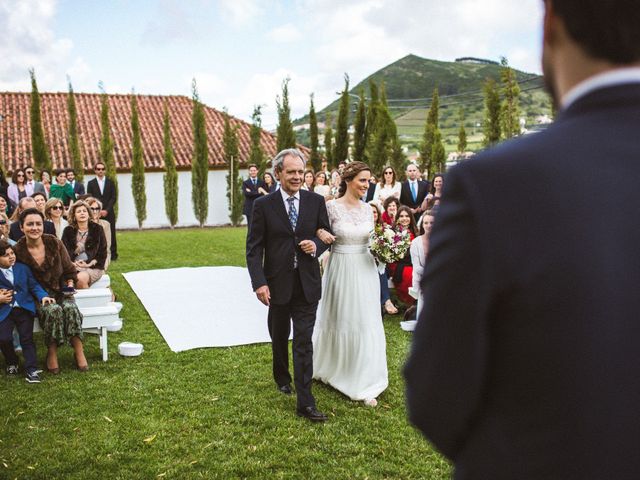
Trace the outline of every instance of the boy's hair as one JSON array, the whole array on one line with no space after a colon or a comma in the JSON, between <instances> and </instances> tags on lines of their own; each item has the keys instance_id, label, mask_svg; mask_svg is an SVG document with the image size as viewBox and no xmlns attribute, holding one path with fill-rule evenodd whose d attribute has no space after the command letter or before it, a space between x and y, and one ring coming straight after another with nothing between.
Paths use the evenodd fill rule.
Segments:
<instances>
[{"instance_id":1,"label":"boy's hair","mask_svg":"<svg viewBox=\"0 0 640 480\"><path fill-rule=\"evenodd\" d=\"M8 248L13 250L13 248L9 243L9 242L4 239L0 239L0 256L4 256L6 253Z\"/></svg>"}]
</instances>

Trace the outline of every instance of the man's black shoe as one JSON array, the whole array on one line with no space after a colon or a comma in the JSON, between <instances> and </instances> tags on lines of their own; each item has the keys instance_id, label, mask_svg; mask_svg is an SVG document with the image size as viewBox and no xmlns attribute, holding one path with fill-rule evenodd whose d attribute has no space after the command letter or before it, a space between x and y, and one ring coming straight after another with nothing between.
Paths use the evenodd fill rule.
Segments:
<instances>
[{"instance_id":1,"label":"man's black shoe","mask_svg":"<svg viewBox=\"0 0 640 480\"><path fill-rule=\"evenodd\" d=\"M323 422L328 420L328 417L324 413L320 412L314 407L304 407L304 408L296 410L297 415L308 419L313 422Z\"/></svg>"},{"instance_id":2,"label":"man's black shoe","mask_svg":"<svg viewBox=\"0 0 640 480\"><path fill-rule=\"evenodd\" d=\"M292 394L292 390L290 384L284 384L286 385L278 386L278 391L286 395L290 395Z\"/></svg>"}]
</instances>

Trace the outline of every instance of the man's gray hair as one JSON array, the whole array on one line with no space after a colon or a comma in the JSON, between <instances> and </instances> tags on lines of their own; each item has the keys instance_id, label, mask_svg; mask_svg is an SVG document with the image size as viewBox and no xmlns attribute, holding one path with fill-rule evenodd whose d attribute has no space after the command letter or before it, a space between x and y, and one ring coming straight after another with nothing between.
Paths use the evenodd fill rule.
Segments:
<instances>
[{"instance_id":1,"label":"man's gray hair","mask_svg":"<svg viewBox=\"0 0 640 480\"><path fill-rule=\"evenodd\" d=\"M284 159L287 155L295 156L302 160L304 166L306 166L306 160L303 154L299 149L295 148L289 148L281 151L276 155L272 161L272 166L274 173L278 173L282 171L282 167Z\"/></svg>"}]
</instances>

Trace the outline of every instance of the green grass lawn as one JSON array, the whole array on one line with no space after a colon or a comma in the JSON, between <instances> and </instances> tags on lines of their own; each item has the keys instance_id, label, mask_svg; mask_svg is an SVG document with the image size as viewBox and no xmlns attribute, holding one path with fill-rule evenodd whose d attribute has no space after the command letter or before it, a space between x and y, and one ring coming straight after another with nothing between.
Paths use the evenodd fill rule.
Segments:
<instances>
[{"instance_id":1,"label":"green grass lawn","mask_svg":"<svg viewBox=\"0 0 640 480\"><path fill-rule=\"evenodd\" d=\"M331 416L327 424L313 424L295 415L295 398L278 394L271 377L271 356L269 344L227 348L210 348L172 353L123 277L121 272L187 266L226 265L244 266L244 229L220 228L118 233L119 259L110 269L113 287L123 307L124 328L109 336L109 362L102 363L96 336L87 335L86 350L91 369L87 374L74 371L71 348L60 349L60 376L43 373L43 384L29 385L21 378L0 378L0 479L92 479L291 478L359 478L437 479L449 477L450 467L407 423L401 370L409 345L411 335L401 330L396 317L385 320L390 385L375 409L368 408L319 383L313 385L319 408ZM117 344L123 341L143 342L146 352L139 358L123 358L117 354ZM45 350L40 334L36 338L40 362L44 363Z\"/></svg>"}]
</instances>

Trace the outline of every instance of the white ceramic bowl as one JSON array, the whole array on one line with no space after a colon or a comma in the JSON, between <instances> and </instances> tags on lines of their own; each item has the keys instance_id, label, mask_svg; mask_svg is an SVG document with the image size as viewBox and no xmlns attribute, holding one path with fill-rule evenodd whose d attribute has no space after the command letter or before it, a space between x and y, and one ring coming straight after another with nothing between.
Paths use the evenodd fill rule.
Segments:
<instances>
[{"instance_id":1,"label":"white ceramic bowl","mask_svg":"<svg viewBox=\"0 0 640 480\"><path fill-rule=\"evenodd\" d=\"M143 350L143 345L138 343L123 342L119 344L118 348L120 355L130 357L138 356L142 354Z\"/></svg>"},{"instance_id":2,"label":"white ceramic bowl","mask_svg":"<svg viewBox=\"0 0 640 480\"><path fill-rule=\"evenodd\" d=\"M123 323L122 319L119 319L107 327L106 328L108 332L117 332L121 330L123 325Z\"/></svg>"},{"instance_id":3,"label":"white ceramic bowl","mask_svg":"<svg viewBox=\"0 0 640 480\"><path fill-rule=\"evenodd\" d=\"M405 331L414 331L417 321L415 320L411 320L407 321L402 321L400 322L401 328Z\"/></svg>"}]
</instances>

